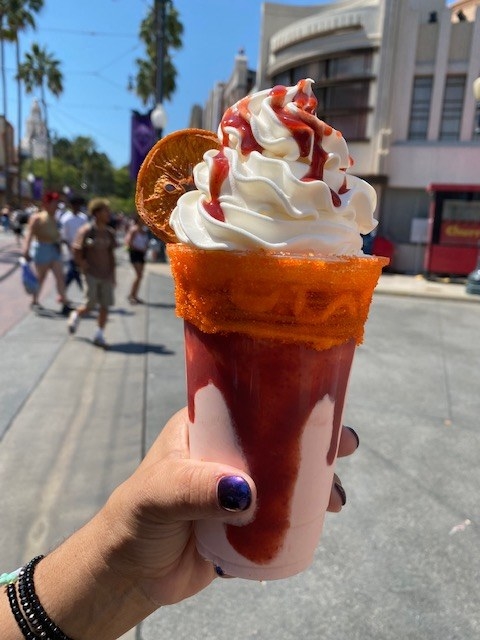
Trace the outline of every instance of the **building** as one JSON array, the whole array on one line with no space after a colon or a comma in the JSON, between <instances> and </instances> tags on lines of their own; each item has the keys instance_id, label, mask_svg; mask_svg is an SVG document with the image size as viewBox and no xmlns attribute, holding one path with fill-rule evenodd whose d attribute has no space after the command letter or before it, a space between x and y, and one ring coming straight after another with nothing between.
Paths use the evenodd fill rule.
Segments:
<instances>
[{"instance_id":1,"label":"building","mask_svg":"<svg viewBox=\"0 0 480 640\"><path fill-rule=\"evenodd\" d=\"M480 138L476 132L476 106L472 90L473 82L480 74L480 0L464 0L447 5L444 0L339 0L324 5L292 6L267 2L263 4L258 67L256 71L256 89L262 89L277 84L290 85L305 77L313 77L319 106L317 114L343 133L355 162L354 172L372 183L378 194L377 217L379 221L378 236L393 244L392 269L402 272L436 272L467 273L474 269L480 232L480 193L479 189ZM226 85L216 85L205 111L204 127L215 130L224 107L233 102L227 100ZM437 257L444 256L434 267L427 261L435 248Z\"/></svg>"},{"instance_id":2,"label":"building","mask_svg":"<svg viewBox=\"0 0 480 640\"><path fill-rule=\"evenodd\" d=\"M28 157L32 159L47 159L49 144L47 128L44 120L42 116L40 105L38 100L34 100L31 107L30 113L26 121L25 135L21 142L21 150L24 157Z\"/></svg>"},{"instance_id":3,"label":"building","mask_svg":"<svg viewBox=\"0 0 480 640\"><path fill-rule=\"evenodd\" d=\"M17 157L14 142L14 131L12 125L4 116L0 116L0 194L1 204L12 204L12 197L14 193L17 176Z\"/></svg>"},{"instance_id":4,"label":"building","mask_svg":"<svg viewBox=\"0 0 480 640\"><path fill-rule=\"evenodd\" d=\"M226 82L220 82L216 84L210 93L209 98L203 112L202 124L204 128L216 131L225 110L229 106L250 93L255 83L256 74L254 70L248 68L248 62L244 51L240 50L234 61L234 68L230 79Z\"/></svg>"}]
</instances>

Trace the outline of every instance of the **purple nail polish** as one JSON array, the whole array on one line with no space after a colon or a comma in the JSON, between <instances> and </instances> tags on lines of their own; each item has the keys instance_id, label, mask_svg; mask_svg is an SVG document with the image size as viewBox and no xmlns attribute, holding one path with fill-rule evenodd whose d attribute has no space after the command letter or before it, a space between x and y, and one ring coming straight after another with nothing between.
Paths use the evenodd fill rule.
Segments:
<instances>
[{"instance_id":1,"label":"purple nail polish","mask_svg":"<svg viewBox=\"0 0 480 640\"><path fill-rule=\"evenodd\" d=\"M225 476L219 480L217 487L217 495L219 504L223 510L234 512L247 510L250 505L252 497L249 485L244 478L237 476Z\"/></svg>"},{"instance_id":2,"label":"purple nail polish","mask_svg":"<svg viewBox=\"0 0 480 640\"><path fill-rule=\"evenodd\" d=\"M347 500L345 491L343 487L340 483L336 482L337 483L334 483L335 488L339 494L341 499L342 505L343 506L345 506Z\"/></svg>"},{"instance_id":3,"label":"purple nail polish","mask_svg":"<svg viewBox=\"0 0 480 640\"><path fill-rule=\"evenodd\" d=\"M357 433L352 427L346 426L346 427L353 435L356 440L357 445L357 449L358 448L360 444L360 440L358 435Z\"/></svg>"}]
</instances>

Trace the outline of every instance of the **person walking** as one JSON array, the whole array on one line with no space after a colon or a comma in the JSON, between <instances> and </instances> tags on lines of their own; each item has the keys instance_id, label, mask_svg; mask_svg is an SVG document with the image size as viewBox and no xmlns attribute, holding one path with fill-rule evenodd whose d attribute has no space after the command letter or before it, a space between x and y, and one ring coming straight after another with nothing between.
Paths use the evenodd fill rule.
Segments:
<instances>
[{"instance_id":1,"label":"person walking","mask_svg":"<svg viewBox=\"0 0 480 640\"><path fill-rule=\"evenodd\" d=\"M150 238L147 228L141 222L140 218L137 216L127 233L125 241L129 254L130 261L135 271L135 275L128 298L131 305L144 303L142 299L138 297L138 292L142 281L145 263L145 258L149 243Z\"/></svg>"},{"instance_id":2,"label":"person walking","mask_svg":"<svg viewBox=\"0 0 480 640\"><path fill-rule=\"evenodd\" d=\"M72 196L70 199L70 210L67 211L60 217L61 233L62 240L67 247L69 252L69 259L68 268L65 278L65 287L67 290L72 281L76 282L79 288L83 291L83 285L80 273L73 257L72 246L77 233L81 227L88 223L88 216L83 212L82 208L86 203L84 198L80 196Z\"/></svg>"},{"instance_id":3,"label":"person walking","mask_svg":"<svg viewBox=\"0 0 480 640\"><path fill-rule=\"evenodd\" d=\"M39 303L39 297L42 286L49 271L53 273L55 279L59 302L62 304L62 312L65 316L71 310L67 300L65 286L61 253L61 241L60 232L55 217L60 197L57 192L47 192L43 199L43 210L33 214L30 218L25 241L23 255L28 262L33 258L36 273L39 283L38 291L33 294L32 309L38 311L43 308ZM30 253L32 248L32 256Z\"/></svg>"},{"instance_id":4,"label":"person walking","mask_svg":"<svg viewBox=\"0 0 480 640\"><path fill-rule=\"evenodd\" d=\"M73 258L84 276L86 285L86 293L85 302L79 307L70 313L67 325L70 333L75 334L81 318L94 308L99 306L98 326L93 339L95 345L104 348L108 348L104 335L104 330L108 320L109 309L114 303L115 271L115 260L114 251L117 245L114 231L108 224L111 214L109 201L103 198L94 198L89 202L88 209L92 221L82 226L77 233L72 244Z\"/></svg>"}]
</instances>

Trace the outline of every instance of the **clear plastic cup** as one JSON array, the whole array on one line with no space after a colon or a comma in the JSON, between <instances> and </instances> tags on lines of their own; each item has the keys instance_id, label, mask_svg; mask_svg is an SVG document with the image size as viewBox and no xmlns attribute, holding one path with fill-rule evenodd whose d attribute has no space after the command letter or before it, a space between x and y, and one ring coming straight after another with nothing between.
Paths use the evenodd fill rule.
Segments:
<instances>
[{"instance_id":1,"label":"clear plastic cup","mask_svg":"<svg viewBox=\"0 0 480 640\"><path fill-rule=\"evenodd\" d=\"M328 261L297 256L206 251L175 245L168 250L176 285L177 314L185 319L185 340L190 449L193 458L230 464L246 471L254 479L257 489L257 506L250 522L238 526L217 521L196 521L195 532L198 551L228 575L257 580L270 580L288 577L305 569L311 564L321 533L331 490L348 381L356 345L361 341L374 286L386 261L381 258L347 258Z\"/></svg>"}]
</instances>

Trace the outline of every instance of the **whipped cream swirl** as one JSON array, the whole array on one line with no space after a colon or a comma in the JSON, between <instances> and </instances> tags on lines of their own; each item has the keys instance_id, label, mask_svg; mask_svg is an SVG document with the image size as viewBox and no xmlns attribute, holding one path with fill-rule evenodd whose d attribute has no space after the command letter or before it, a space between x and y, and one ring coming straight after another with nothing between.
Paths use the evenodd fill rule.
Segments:
<instances>
[{"instance_id":1,"label":"whipped cream swirl","mask_svg":"<svg viewBox=\"0 0 480 640\"><path fill-rule=\"evenodd\" d=\"M306 79L291 87L278 86L246 97L227 110L220 124L218 133L223 149L208 151L194 170L194 179L197 190L182 195L171 215L170 224L180 242L205 249L249 250L261 248L294 253L313 253L325 255L362 255L362 235L371 232L377 224L373 217L376 201L376 192L369 184L346 172L352 164L346 142L341 134L315 116L317 101L311 89L312 80Z\"/></svg>"}]
</instances>

